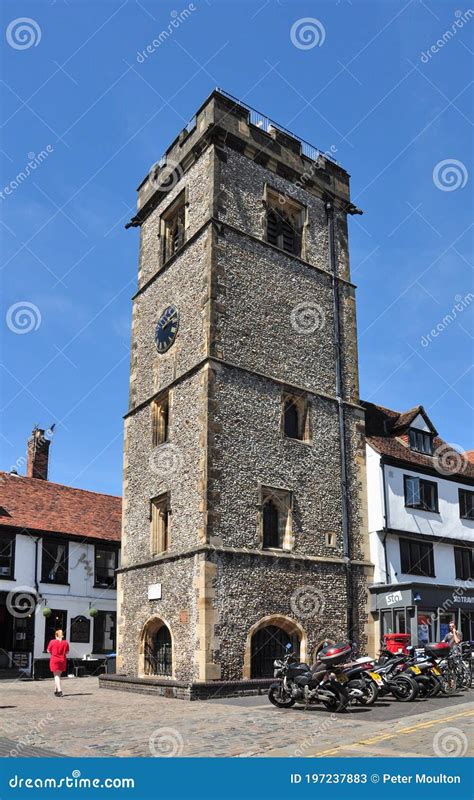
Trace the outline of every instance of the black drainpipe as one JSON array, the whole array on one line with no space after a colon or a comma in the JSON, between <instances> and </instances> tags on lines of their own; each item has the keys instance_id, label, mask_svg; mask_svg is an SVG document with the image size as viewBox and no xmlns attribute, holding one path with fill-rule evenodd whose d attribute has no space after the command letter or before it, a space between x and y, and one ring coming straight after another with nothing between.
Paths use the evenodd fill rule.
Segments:
<instances>
[{"instance_id":1,"label":"black drainpipe","mask_svg":"<svg viewBox=\"0 0 474 800\"><path fill-rule=\"evenodd\" d=\"M337 266L334 225L334 206L332 200L328 200L325 205L327 217L329 249L329 264L332 278L334 328L334 339L336 351L336 396L337 404L340 450L340 457L342 508L343 553L345 565L347 609L347 636L349 640L353 641L354 625L353 592L353 586L350 547L349 522L350 517L348 487L346 438L345 433L341 352L341 335L339 289L337 274Z\"/></svg>"}]
</instances>

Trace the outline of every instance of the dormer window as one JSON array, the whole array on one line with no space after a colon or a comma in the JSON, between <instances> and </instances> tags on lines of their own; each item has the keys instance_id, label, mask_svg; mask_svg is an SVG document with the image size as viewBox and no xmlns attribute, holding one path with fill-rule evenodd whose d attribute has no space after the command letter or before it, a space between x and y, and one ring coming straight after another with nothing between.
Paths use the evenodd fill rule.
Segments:
<instances>
[{"instance_id":1,"label":"dormer window","mask_svg":"<svg viewBox=\"0 0 474 800\"><path fill-rule=\"evenodd\" d=\"M427 455L433 455L433 437L431 433L427 433L423 431L412 428L409 432L409 442L411 450Z\"/></svg>"}]
</instances>

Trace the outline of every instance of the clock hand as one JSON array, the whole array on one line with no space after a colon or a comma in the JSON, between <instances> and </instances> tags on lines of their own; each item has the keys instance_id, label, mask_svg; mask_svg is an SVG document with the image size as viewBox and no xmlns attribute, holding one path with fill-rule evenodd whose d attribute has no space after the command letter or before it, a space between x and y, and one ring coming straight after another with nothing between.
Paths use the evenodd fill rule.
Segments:
<instances>
[{"instance_id":1,"label":"clock hand","mask_svg":"<svg viewBox=\"0 0 474 800\"><path fill-rule=\"evenodd\" d=\"M166 322L162 325L163 330L172 322L176 321L176 316L173 316Z\"/></svg>"}]
</instances>

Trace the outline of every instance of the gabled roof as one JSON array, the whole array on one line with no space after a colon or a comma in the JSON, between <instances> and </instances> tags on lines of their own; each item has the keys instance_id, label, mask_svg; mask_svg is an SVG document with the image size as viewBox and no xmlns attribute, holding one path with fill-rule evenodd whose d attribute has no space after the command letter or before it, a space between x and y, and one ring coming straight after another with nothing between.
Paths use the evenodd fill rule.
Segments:
<instances>
[{"instance_id":1,"label":"gabled roof","mask_svg":"<svg viewBox=\"0 0 474 800\"><path fill-rule=\"evenodd\" d=\"M62 485L45 480L11 475L10 473L0 472L0 530L7 528L16 528L27 533L43 532L60 533L83 539L100 539L108 541L119 542L121 538L121 513L122 501L120 497L97 493Z\"/></svg>"},{"instance_id":2,"label":"gabled roof","mask_svg":"<svg viewBox=\"0 0 474 800\"><path fill-rule=\"evenodd\" d=\"M366 434L367 442L378 452L382 455L408 463L435 471L443 477L452 477L457 476L461 482L465 478L474 479L474 462L468 455L473 452L461 453L439 437L423 406L418 406L404 412L399 412L365 401L361 401L361 405L365 408L366 420ZM433 457L411 450L407 442L402 438L407 434L411 424L421 414L433 434Z\"/></svg>"}]
</instances>

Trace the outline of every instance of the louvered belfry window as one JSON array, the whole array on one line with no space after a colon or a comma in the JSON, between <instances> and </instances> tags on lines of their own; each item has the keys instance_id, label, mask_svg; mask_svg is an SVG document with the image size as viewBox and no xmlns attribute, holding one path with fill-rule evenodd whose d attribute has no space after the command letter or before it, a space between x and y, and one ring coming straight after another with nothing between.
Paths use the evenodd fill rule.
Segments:
<instances>
[{"instance_id":1,"label":"louvered belfry window","mask_svg":"<svg viewBox=\"0 0 474 800\"><path fill-rule=\"evenodd\" d=\"M267 199L266 236L266 240L271 244L291 254L300 256L302 247L302 229L303 209L282 196L277 196L270 192Z\"/></svg>"},{"instance_id":2,"label":"louvered belfry window","mask_svg":"<svg viewBox=\"0 0 474 800\"><path fill-rule=\"evenodd\" d=\"M183 193L164 214L162 218L163 224L163 228L162 232L163 238L163 262L165 263L174 255L178 252L185 242L185 197Z\"/></svg>"}]
</instances>

